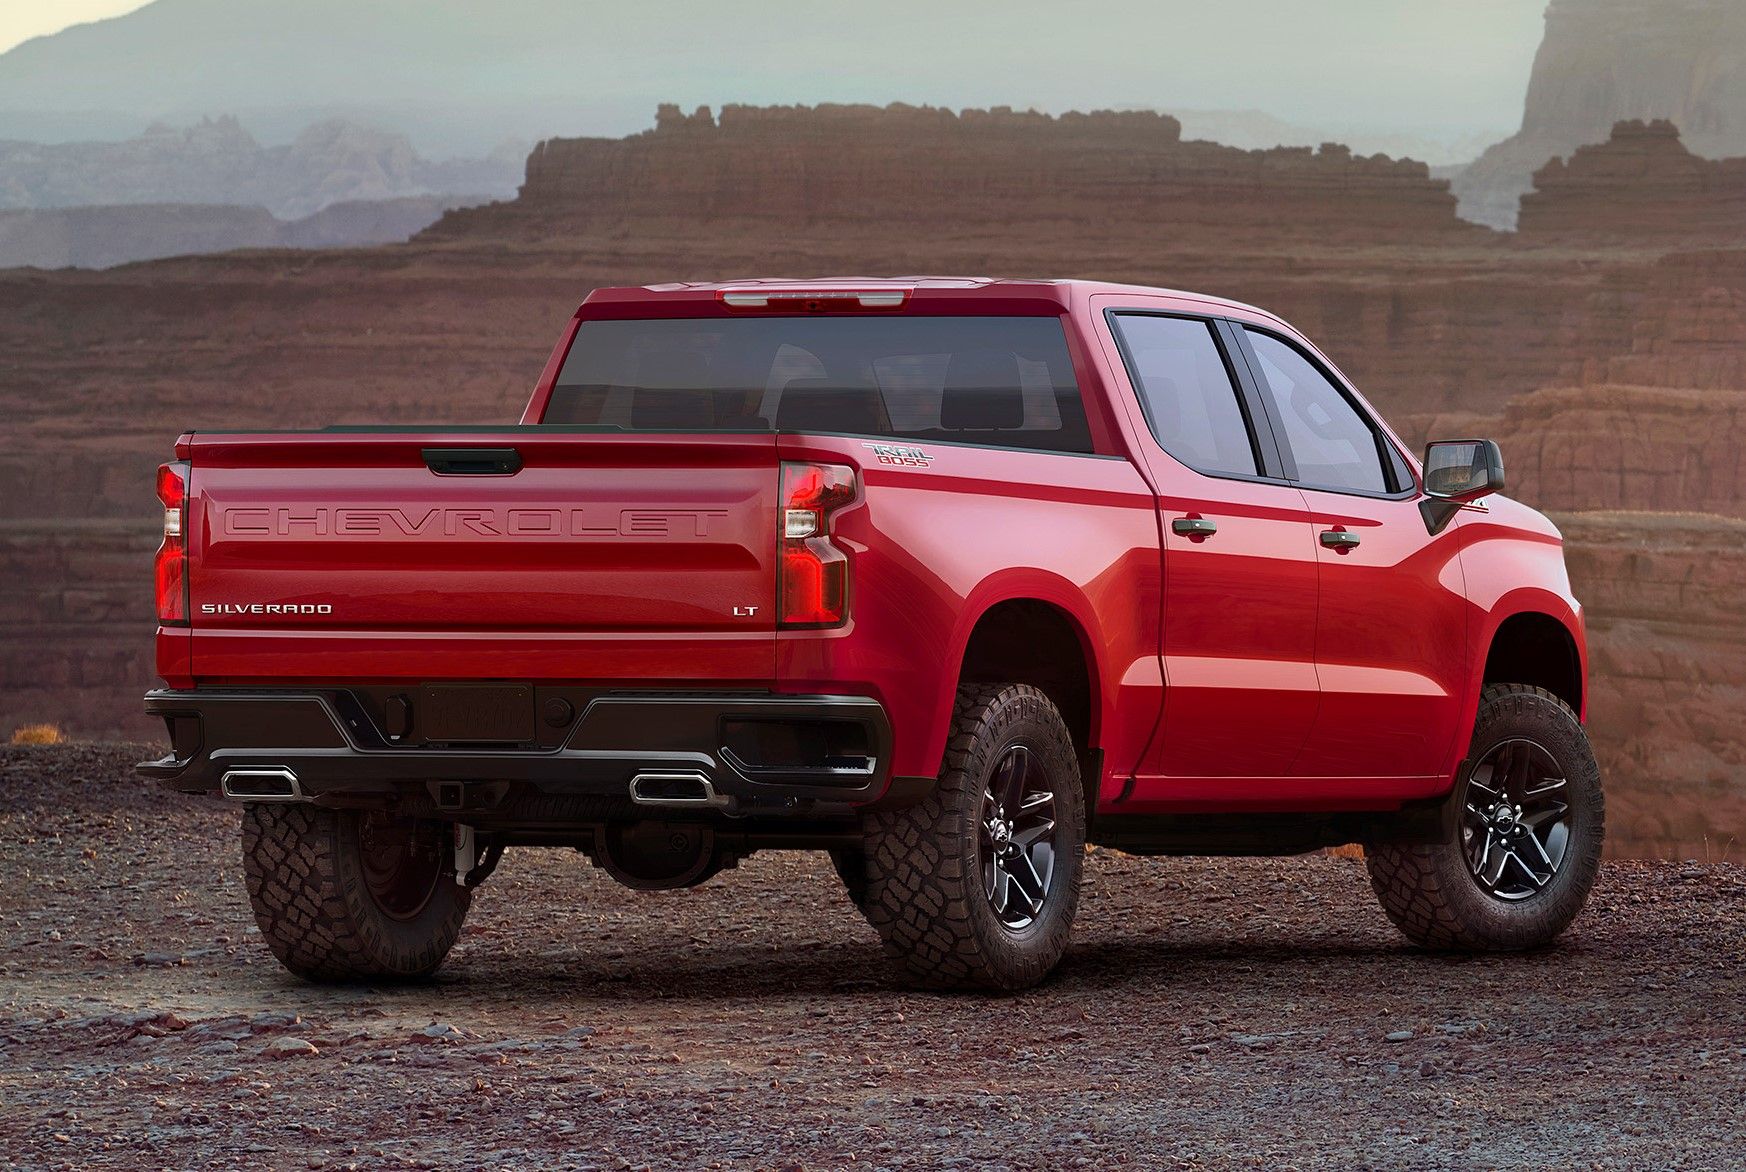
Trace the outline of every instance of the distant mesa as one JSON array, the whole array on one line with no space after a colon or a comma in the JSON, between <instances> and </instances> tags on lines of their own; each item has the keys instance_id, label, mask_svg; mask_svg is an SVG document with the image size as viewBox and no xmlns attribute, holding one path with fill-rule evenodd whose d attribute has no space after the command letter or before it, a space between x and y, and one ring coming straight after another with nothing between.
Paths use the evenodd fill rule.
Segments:
<instances>
[{"instance_id":1,"label":"distant mesa","mask_svg":"<svg viewBox=\"0 0 1746 1172\"><path fill-rule=\"evenodd\" d=\"M1270 227L1294 237L1319 231L1369 241L1461 237L1476 230L1457 221L1447 184L1431 178L1424 163L1355 155L1341 144L1248 151L1208 142L1184 141L1178 119L1151 111L1045 114L1006 108L954 110L898 104L885 106L829 105L702 108L688 114L669 104L658 109L653 130L623 138L551 139L535 147L517 200L448 214L428 237L525 236L639 221L903 222L923 236L951 225L982 227L1048 222L1075 232L1141 232L1150 240L1202 232L1211 246L1218 235Z\"/></svg>"},{"instance_id":2,"label":"distant mesa","mask_svg":"<svg viewBox=\"0 0 1746 1172\"><path fill-rule=\"evenodd\" d=\"M405 136L338 119L310 124L290 144L263 147L235 117L225 116L178 128L156 123L138 137L122 141L49 144L0 140L0 209L32 209L129 204L179 204L259 206L283 219L302 218L341 202L464 194L494 197L511 195L520 177L524 147L510 147L484 159L433 161L421 159Z\"/></svg>"},{"instance_id":3,"label":"distant mesa","mask_svg":"<svg viewBox=\"0 0 1746 1172\"><path fill-rule=\"evenodd\" d=\"M1311 146L1330 141L1344 142L1360 155L1379 154L1424 161L1432 167L1434 172L1467 164L1497 139L1495 133L1411 131L1389 131L1360 126L1310 126L1286 120L1259 110L1198 109L1169 106L1161 109L1181 121L1183 138L1208 140L1244 149L1265 149L1277 146Z\"/></svg>"},{"instance_id":4,"label":"distant mesa","mask_svg":"<svg viewBox=\"0 0 1746 1172\"><path fill-rule=\"evenodd\" d=\"M1746 156L1746 4L1739 0L1552 0L1546 13L1545 35L1534 61L1520 132L1492 147L1454 178L1462 216L1506 230L1515 226L1519 200L1532 188L1534 174L1551 158L1567 156L1581 146L1605 140L1616 121L1665 119L1677 126L1691 152L1709 158Z\"/></svg>"},{"instance_id":5,"label":"distant mesa","mask_svg":"<svg viewBox=\"0 0 1746 1172\"><path fill-rule=\"evenodd\" d=\"M156 123L129 141L52 144L0 140L0 267L106 267L141 260L252 247L341 247L403 241L449 209L510 195L521 177L525 148L509 144L487 159L435 161L420 159L405 136L333 118L307 127L288 145L264 147L232 116L177 127Z\"/></svg>"},{"instance_id":6,"label":"distant mesa","mask_svg":"<svg viewBox=\"0 0 1746 1172\"><path fill-rule=\"evenodd\" d=\"M1705 159L1687 150L1678 128L1668 120L1619 122L1605 143L1580 147L1567 160L1553 159L1533 175L1535 190L1522 197L1519 230L1524 241L1576 240L1593 243L1609 240L1647 245L1699 241L1708 246L1746 243L1746 158Z\"/></svg>"},{"instance_id":7,"label":"distant mesa","mask_svg":"<svg viewBox=\"0 0 1746 1172\"><path fill-rule=\"evenodd\" d=\"M145 260L255 248L338 248L394 243L406 240L451 208L485 201L483 196L422 196L394 199L340 202L298 220L282 221L260 206L181 204L140 204L0 211L0 268L105 268Z\"/></svg>"}]
</instances>

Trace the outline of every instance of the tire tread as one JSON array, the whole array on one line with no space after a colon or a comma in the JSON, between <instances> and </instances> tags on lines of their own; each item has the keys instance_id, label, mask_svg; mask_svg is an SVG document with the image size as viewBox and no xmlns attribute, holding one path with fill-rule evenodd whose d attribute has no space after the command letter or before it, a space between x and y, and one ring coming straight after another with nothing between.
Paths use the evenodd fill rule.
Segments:
<instances>
[{"instance_id":1,"label":"tire tread","mask_svg":"<svg viewBox=\"0 0 1746 1172\"><path fill-rule=\"evenodd\" d=\"M1082 846L1070 838L1071 859L1058 855L1056 866L1070 868L1060 893L1064 912L1039 923L1041 934L1020 948L990 935L989 926L998 932L990 910L972 903L983 898L978 859L962 857L965 820L979 818L982 804L980 751L985 754L1015 720L1040 719L1051 734L1051 750L1069 766L1056 802L1057 824L1065 817L1077 818L1078 838L1083 839L1082 797L1071 738L1055 706L1041 690L1029 685L966 684L957 691L952 725L937 786L922 802L871 817L865 844L866 884L857 903L882 939L886 952L912 983L935 988L975 987L1009 989L1029 987L1047 975L1065 950L1078 895Z\"/></svg>"},{"instance_id":2,"label":"tire tread","mask_svg":"<svg viewBox=\"0 0 1746 1172\"><path fill-rule=\"evenodd\" d=\"M256 921L271 952L289 971L308 980L409 979L428 975L439 966L457 937L470 902L470 892L453 884L432 898L446 902L436 928L410 947L383 932L370 914L369 895L341 863L340 852L346 849L341 813L301 804L248 803L243 808L242 829L245 881Z\"/></svg>"},{"instance_id":3,"label":"tire tread","mask_svg":"<svg viewBox=\"0 0 1746 1172\"><path fill-rule=\"evenodd\" d=\"M1372 887L1390 921L1414 943L1430 949L1456 951L1518 950L1544 944L1561 931L1581 906L1598 865L1604 836L1604 798L1596 771L1592 799L1596 831L1572 848L1583 852L1565 864L1586 874L1574 905L1543 920L1527 917L1505 932L1464 913L1474 895L1487 899L1472 882L1458 844L1383 845L1366 848L1366 867ZM1491 684L1483 689L1476 722L1476 739L1491 720L1529 715L1549 703L1578 731L1582 748L1587 751L1587 739L1575 714L1558 696L1543 688L1522 684Z\"/></svg>"}]
</instances>

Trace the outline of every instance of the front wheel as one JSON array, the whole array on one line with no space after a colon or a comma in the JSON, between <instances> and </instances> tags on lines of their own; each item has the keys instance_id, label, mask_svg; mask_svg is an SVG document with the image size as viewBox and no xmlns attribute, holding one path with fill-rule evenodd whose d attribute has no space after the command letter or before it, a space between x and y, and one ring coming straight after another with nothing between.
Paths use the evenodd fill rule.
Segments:
<instances>
[{"instance_id":1,"label":"front wheel","mask_svg":"<svg viewBox=\"0 0 1746 1172\"><path fill-rule=\"evenodd\" d=\"M1484 688L1470 750L1471 762L1450 840L1433 845L1375 846L1365 852L1370 881L1391 921L1414 942L1430 948L1469 950L1521 950L1545 945L1563 931L1581 910L1597 877L1604 836L1604 801L1600 775L1586 734L1573 712L1550 692L1526 685L1500 684Z\"/></svg>"},{"instance_id":2,"label":"front wheel","mask_svg":"<svg viewBox=\"0 0 1746 1172\"><path fill-rule=\"evenodd\" d=\"M288 970L306 979L326 981L415 979L436 971L458 936L470 902L470 893L453 876L453 830L448 824L426 820L393 819L382 813L328 810L300 804L245 804L242 820L245 876L256 920L271 951Z\"/></svg>"},{"instance_id":3,"label":"front wheel","mask_svg":"<svg viewBox=\"0 0 1746 1172\"><path fill-rule=\"evenodd\" d=\"M960 688L944 764L936 789L921 803L873 816L867 829L863 872L848 877L865 881L856 901L882 939L886 950L913 982L934 987L972 986L1010 990L1031 986L1047 975L1065 952L1079 897L1086 825L1083 793L1074 743L1054 703L1031 685L976 685Z\"/></svg>"}]
</instances>

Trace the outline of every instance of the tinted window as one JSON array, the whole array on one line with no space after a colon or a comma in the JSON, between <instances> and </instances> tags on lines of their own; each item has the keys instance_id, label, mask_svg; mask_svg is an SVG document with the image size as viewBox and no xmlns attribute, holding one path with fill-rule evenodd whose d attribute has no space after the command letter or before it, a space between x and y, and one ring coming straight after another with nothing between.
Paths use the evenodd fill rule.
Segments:
<instances>
[{"instance_id":1,"label":"tinted window","mask_svg":"<svg viewBox=\"0 0 1746 1172\"><path fill-rule=\"evenodd\" d=\"M1060 319L1048 318L841 316L585 321L564 363L542 422L591 425L629 430L752 430L820 431L1083 452L1092 446Z\"/></svg>"},{"instance_id":2,"label":"tinted window","mask_svg":"<svg viewBox=\"0 0 1746 1172\"><path fill-rule=\"evenodd\" d=\"M1129 374L1142 399L1148 423L1160 445L1173 456L1199 471L1256 475L1258 467L1250 433L1237 393L1208 322L1188 319L1141 315L1118 315L1115 320Z\"/></svg>"},{"instance_id":3,"label":"tinted window","mask_svg":"<svg viewBox=\"0 0 1746 1172\"><path fill-rule=\"evenodd\" d=\"M1309 486L1381 492L1391 488L1384 470L1378 433L1344 394L1297 349L1269 335L1249 329L1248 336L1259 362L1263 393L1271 395L1297 466L1299 480Z\"/></svg>"}]
</instances>

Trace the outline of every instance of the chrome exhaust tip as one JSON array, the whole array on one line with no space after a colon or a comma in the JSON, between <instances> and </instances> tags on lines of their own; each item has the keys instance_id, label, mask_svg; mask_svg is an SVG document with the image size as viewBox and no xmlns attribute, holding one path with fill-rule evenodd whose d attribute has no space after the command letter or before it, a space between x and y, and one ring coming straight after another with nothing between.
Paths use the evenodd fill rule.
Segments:
<instances>
[{"instance_id":1,"label":"chrome exhaust tip","mask_svg":"<svg viewBox=\"0 0 1746 1172\"><path fill-rule=\"evenodd\" d=\"M269 802L295 802L307 800L294 771L286 767L238 767L226 771L221 777L221 790L226 797L244 801Z\"/></svg>"},{"instance_id":2,"label":"chrome exhaust tip","mask_svg":"<svg viewBox=\"0 0 1746 1172\"><path fill-rule=\"evenodd\" d=\"M673 808L698 808L729 809L736 803L732 796L717 794L709 777L700 771L680 770L676 771L648 771L635 774L629 785L630 798L639 805Z\"/></svg>"}]
</instances>

